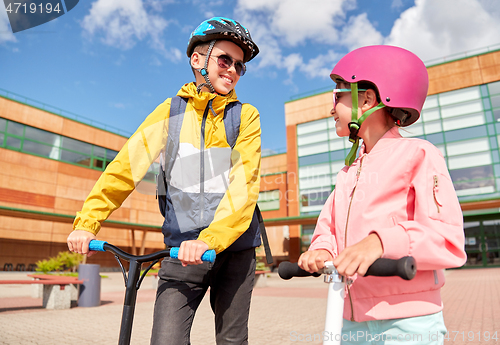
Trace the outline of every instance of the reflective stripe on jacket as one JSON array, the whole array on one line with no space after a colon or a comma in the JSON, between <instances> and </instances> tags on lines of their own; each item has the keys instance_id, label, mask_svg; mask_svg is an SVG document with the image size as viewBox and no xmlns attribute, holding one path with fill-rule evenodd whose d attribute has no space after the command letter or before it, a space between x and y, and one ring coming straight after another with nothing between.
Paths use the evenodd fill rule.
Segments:
<instances>
[{"instance_id":1,"label":"reflective stripe on jacket","mask_svg":"<svg viewBox=\"0 0 500 345\"><path fill-rule=\"evenodd\" d=\"M226 249L249 229L252 220L260 186L260 155L261 149L259 112L249 104L242 104L240 132L232 153L227 143L222 115L227 104L237 100L234 89L227 97L204 92L198 94L194 82L183 86L177 95L189 99L181 128L178 157L201 157L214 158L212 153L221 150L225 154L214 156L226 160L226 172L222 176L216 171L206 171L218 166L212 162L202 165L198 163L197 168L184 159L173 165L171 185L187 193L196 192L204 194L215 192L221 196L211 216L204 214L203 209L197 209L199 203L191 204L191 212L196 212L202 226L195 229L196 237L218 253ZM95 234L99 231L101 222L108 218L111 213L120 206L145 175L150 166L165 148L168 138L169 112L171 99L167 99L149 115L102 174L89 195L74 222L74 229L90 231ZM253 237L248 239L249 247L261 244L257 232ZM202 124L204 128L204 148L200 149L202 141ZM187 239L195 239L192 232L186 232ZM206 112L209 101L216 116L210 110ZM171 233L166 233L166 242L170 243ZM212 200L202 199L203 203L210 204ZM201 166L205 167L205 173L200 175ZM177 240L184 240L181 235ZM199 183L195 183L197 175Z\"/></svg>"},{"instance_id":2,"label":"reflective stripe on jacket","mask_svg":"<svg viewBox=\"0 0 500 345\"><path fill-rule=\"evenodd\" d=\"M463 217L456 193L442 155L439 150L427 141L410 138L401 138L397 126L386 133L376 144L369 154L365 154L363 145L359 156L351 166L343 168L338 174L336 186L320 214L309 250L327 249L334 257L346 247L357 243L373 232L381 239L384 252L383 257L395 259L410 255L417 259L417 276L409 282L397 277L356 277L346 296L344 308L344 318L359 321L401 318L430 314L442 310L440 290L444 283L444 268L460 267L465 263Z\"/></svg>"}]
</instances>

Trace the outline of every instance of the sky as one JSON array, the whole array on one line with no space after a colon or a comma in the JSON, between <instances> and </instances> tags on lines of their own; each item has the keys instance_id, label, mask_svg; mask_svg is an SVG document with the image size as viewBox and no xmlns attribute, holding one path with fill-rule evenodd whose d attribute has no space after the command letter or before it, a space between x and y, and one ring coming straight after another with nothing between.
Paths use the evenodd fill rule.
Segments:
<instances>
[{"instance_id":1,"label":"sky","mask_svg":"<svg viewBox=\"0 0 500 345\"><path fill-rule=\"evenodd\" d=\"M235 0L81 0L72 10L56 19L28 30L12 33L5 8L0 6L0 95L23 96L66 111L82 120L129 136L155 108L167 98L174 96L183 84L194 81L186 51L189 35L201 22L214 16L222 16L234 19L247 26L261 53L247 65L247 72L239 81L235 90L241 102L253 104L260 111L263 152L282 152L286 151L285 103L298 97L334 87L329 75L336 62L350 51L362 46L378 44L394 45L408 49L430 64L489 49L500 49L500 1L495 0Z\"/></svg>"}]
</instances>

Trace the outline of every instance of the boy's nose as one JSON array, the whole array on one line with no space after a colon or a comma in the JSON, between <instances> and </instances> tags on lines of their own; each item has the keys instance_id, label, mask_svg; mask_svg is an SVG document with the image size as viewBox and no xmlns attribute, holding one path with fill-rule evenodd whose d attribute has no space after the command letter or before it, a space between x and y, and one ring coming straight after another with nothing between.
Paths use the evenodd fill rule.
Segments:
<instances>
[{"instance_id":1,"label":"boy's nose","mask_svg":"<svg viewBox=\"0 0 500 345\"><path fill-rule=\"evenodd\" d=\"M335 107L333 107L330 111L330 115L333 116L335 113Z\"/></svg>"}]
</instances>

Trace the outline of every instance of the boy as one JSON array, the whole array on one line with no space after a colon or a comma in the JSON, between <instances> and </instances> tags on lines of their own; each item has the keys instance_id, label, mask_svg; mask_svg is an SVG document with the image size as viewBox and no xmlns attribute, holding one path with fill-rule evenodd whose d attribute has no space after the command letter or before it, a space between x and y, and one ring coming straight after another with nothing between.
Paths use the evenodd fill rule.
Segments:
<instances>
[{"instance_id":1,"label":"boy","mask_svg":"<svg viewBox=\"0 0 500 345\"><path fill-rule=\"evenodd\" d=\"M100 225L129 195L144 176L152 162L161 154L160 163L165 173L166 195L160 207L165 219L162 229L166 246L180 246L178 260L166 258L162 263L155 307L151 344L190 344L190 331L195 312L207 290L210 286L210 302L215 315L217 344L248 344L248 317L255 270L255 247L260 246L260 233L255 210L260 180L260 127L259 114L252 105L238 103L234 88L246 69L245 64L259 53L247 29L234 20L216 16L202 23L190 36L187 52L197 82L183 85L176 98L168 99L150 114L98 180L75 220L74 230L67 239L69 250L88 255L88 243L99 231ZM241 104L241 121L234 146L229 141L225 120L230 108ZM218 255L213 264L201 262L201 256L207 249L215 249ZM178 111L183 103L185 111Z\"/></svg>"}]
</instances>

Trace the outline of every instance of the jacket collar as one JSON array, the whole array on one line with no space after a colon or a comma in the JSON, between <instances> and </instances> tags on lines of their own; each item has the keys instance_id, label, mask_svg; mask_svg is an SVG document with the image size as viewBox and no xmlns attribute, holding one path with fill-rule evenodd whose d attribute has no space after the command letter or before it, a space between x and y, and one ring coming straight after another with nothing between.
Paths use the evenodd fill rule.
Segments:
<instances>
[{"instance_id":1,"label":"jacket collar","mask_svg":"<svg viewBox=\"0 0 500 345\"><path fill-rule=\"evenodd\" d=\"M237 101L237 97L234 89L228 94L224 96L207 92L202 92L198 93L194 82L183 85L177 94L177 95L188 99L197 111L203 112L207 106L209 100L212 100L212 106L214 110L218 115L222 113L227 104Z\"/></svg>"},{"instance_id":2,"label":"jacket collar","mask_svg":"<svg viewBox=\"0 0 500 345\"><path fill-rule=\"evenodd\" d=\"M392 145L395 142L394 139L398 139L402 138L401 134L399 132L399 128L396 126L394 126L385 133L377 142L373 148L370 153L381 151ZM366 150L364 142L361 146L359 154L360 157L364 155Z\"/></svg>"}]
</instances>

